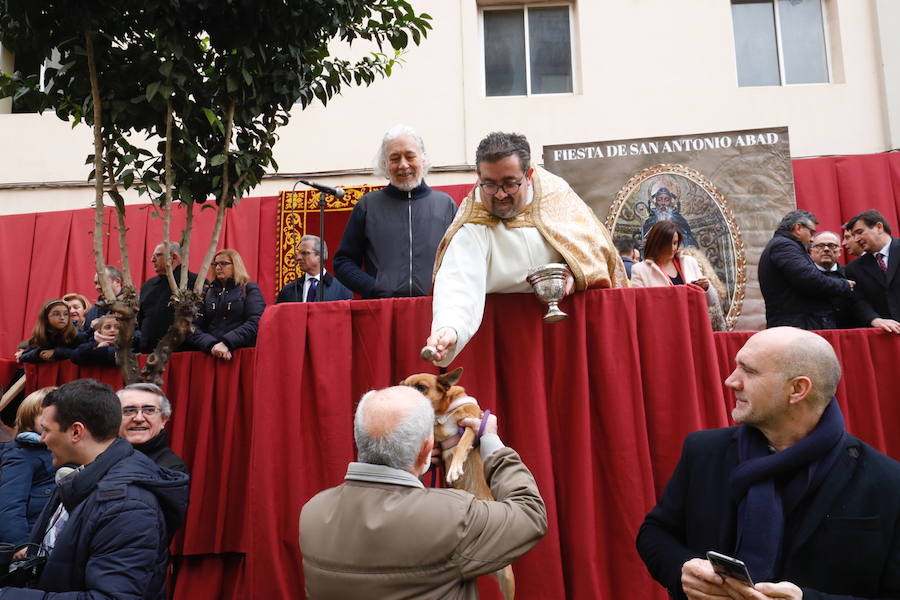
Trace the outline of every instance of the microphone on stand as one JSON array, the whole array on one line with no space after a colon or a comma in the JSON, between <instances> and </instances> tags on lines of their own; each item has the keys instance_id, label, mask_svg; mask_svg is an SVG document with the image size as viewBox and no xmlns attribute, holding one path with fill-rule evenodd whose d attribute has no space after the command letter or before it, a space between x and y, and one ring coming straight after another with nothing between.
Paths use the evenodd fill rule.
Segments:
<instances>
[{"instance_id":1,"label":"microphone on stand","mask_svg":"<svg viewBox=\"0 0 900 600\"><path fill-rule=\"evenodd\" d=\"M337 199L342 199L345 193L344 189L330 187L320 184L306 180L301 180L298 181L304 184L317 190L333 196Z\"/></svg>"}]
</instances>

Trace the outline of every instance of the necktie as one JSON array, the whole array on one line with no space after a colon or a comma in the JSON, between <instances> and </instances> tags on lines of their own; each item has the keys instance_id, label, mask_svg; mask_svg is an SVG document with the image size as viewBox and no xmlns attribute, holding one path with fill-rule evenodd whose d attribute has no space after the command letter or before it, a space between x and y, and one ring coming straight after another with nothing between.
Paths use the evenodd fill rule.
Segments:
<instances>
[{"instance_id":1,"label":"necktie","mask_svg":"<svg viewBox=\"0 0 900 600\"><path fill-rule=\"evenodd\" d=\"M309 283L310 283L307 294L306 302L315 302L317 299L317 286L318 280L315 278L310 278Z\"/></svg>"},{"instance_id":2,"label":"necktie","mask_svg":"<svg viewBox=\"0 0 900 600\"><path fill-rule=\"evenodd\" d=\"M886 272L887 268L884 255L880 253L879 253L875 255L879 265L879 266L883 272Z\"/></svg>"}]
</instances>

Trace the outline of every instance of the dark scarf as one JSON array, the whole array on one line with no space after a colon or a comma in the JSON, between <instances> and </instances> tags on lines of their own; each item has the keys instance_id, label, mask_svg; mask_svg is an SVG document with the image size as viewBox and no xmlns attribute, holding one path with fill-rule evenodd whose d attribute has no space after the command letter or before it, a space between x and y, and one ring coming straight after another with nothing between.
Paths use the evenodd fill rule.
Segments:
<instances>
[{"instance_id":1,"label":"dark scarf","mask_svg":"<svg viewBox=\"0 0 900 600\"><path fill-rule=\"evenodd\" d=\"M163 429L157 435L143 443L133 444L133 447L137 450L155 460L155 456L162 452L169 447L169 439L167 430Z\"/></svg>"},{"instance_id":2,"label":"dark scarf","mask_svg":"<svg viewBox=\"0 0 900 600\"><path fill-rule=\"evenodd\" d=\"M816 426L803 440L782 451L770 452L768 441L758 429L745 425L738 427L738 454L739 464L732 474L729 482L732 500L738 504L736 556L746 563L754 581L772 581L780 562L784 538L784 519L809 495L820 485L839 455L845 435L844 420L837 402L833 397Z\"/></svg>"}]
</instances>

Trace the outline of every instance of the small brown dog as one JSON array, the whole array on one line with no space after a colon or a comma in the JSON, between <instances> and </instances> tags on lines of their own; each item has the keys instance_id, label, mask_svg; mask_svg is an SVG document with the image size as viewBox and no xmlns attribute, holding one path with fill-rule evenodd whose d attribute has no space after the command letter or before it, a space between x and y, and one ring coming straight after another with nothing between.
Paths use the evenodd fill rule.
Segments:
<instances>
[{"instance_id":1,"label":"small brown dog","mask_svg":"<svg viewBox=\"0 0 900 600\"><path fill-rule=\"evenodd\" d=\"M482 458L478 451L472 452L477 433L472 428L459 426L459 421L468 417L481 419L483 414L475 399L466 395L464 388L456 385L464 370L460 367L441 376L425 373L411 375L400 383L415 388L430 400L435 413L434 437L436 446L440 444L446 473L446 482L453 487L465 490L482 500L494 500L490 488L485 478ZM505 599L512 600L515 594L515 582L511 564L494 573Z\"/></svg>"}]
</instances>

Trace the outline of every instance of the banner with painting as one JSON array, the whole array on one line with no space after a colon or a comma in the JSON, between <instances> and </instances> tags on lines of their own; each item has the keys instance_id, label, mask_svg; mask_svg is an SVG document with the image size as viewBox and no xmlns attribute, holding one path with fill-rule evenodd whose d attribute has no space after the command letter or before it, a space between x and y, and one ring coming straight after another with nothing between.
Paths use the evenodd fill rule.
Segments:
<instances>
[{"instance_id":1,"label":"banner with painting","mask_svg":"<svg viewBox=\"0 0 900 600\"><path fill-rule=\"evenodd\" d=\"M760 329L765 325L764 306L757 280L757 260L782 216L796 207L787 127L546 146L543 151L544 168L563 177L609 228L614 238L627 237L641 243L654 223L665 219L676 223L683 233L683 247L708 259L725 292L722 306L729 329Z\"/></svg>"}]
</instances>

